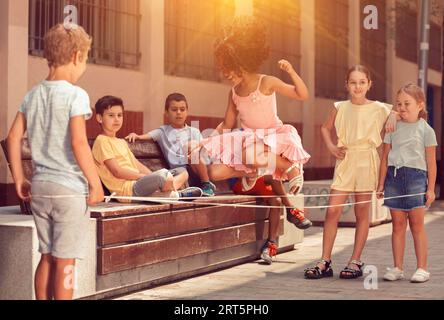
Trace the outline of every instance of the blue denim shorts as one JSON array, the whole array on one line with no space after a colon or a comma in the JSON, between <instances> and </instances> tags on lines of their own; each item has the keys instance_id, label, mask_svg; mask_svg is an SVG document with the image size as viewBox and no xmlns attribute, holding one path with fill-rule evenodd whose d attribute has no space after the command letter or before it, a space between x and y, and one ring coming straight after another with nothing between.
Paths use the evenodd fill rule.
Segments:
<instances>
[{"instance_id":1,"label":"blue denim shorts","mask_svg":"<svg viewBox=\"0 0 444 320\"><path fill-rule=\"evenodd\" d=\"M427 171L414 168L405 167L397 168L391 165L388 169L385 182L384 197L386 198L409 195L415 194L426 193L428 180ZM391 209L396 210L409 211L418 208L425 208L426 199L425 194L420 196L414 196L392 199L386 199L383 205Z\"/></svg>"}]
</instances>

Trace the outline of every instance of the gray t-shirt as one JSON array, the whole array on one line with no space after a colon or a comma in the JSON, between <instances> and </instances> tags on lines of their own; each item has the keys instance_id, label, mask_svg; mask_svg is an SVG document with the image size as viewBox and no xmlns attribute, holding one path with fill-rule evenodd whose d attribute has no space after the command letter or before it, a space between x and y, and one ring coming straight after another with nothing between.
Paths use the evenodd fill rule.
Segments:
<instances>
[{"instance_id":1,"label":"gray t-shirt","mask_svg":"<svg viewBox=\"0 0 444 320\"><path fill-rule=\"evenodd\" d=\"M77 163L72 150L69 124L71 117L84 116L88 120L91 116L90 101L86 91L65 81L43 81L32 89L25 97L23 102L18 111L23 113L26 119L27 134L35 167L35 174L32 181L45 181L57 183L81 193L88 194L88 186L87 181Z\"/></svg>"},{"instance_id":2,"label":"gray t-shirt","mask_svg":"<svg viewBox=\"0 0 444 320\"><path fill-rule=\"evenodd\" d=\"M194 127L186 126L180 129L176 129L170 125L164 125L148 133L151 138L158 143L171 169L179 167L183 167L188 164L187 151L185 150L186 144L190 141L195 141L199 142L202 140L202 136L199 130Z\"/></svg>"},{"instance_id":3,"label":"gray t-shirt","mask_svg":"<svg viewBox=\"0 0 444 320\"><path fill-rule=\"evenodd\" d=\"M427 166L425 148L438 145L435 133L433 129L422 117L420 120L414 123L409 123L401 121L397 124L396 132L385 134L384 143L391 144L392 148L388 157L388 166L394 166L397 168L404 167L414 168L427 171Z\"/></svg>"}]
</instances>

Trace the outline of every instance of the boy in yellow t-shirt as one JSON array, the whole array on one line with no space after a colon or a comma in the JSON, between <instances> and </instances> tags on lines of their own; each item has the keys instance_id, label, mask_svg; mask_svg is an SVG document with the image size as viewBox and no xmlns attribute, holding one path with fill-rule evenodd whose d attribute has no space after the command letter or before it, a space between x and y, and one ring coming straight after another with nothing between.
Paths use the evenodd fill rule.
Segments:
<instances>
[{"instance_id":1,"label":"boy in yellow t-shirt","mask_svg":"<svg viewBox=\"0 0 444 320\"><path fill-rule=\"evenodd\" d=\"M124 108L123 101L119 98L111 96L105 96L98 100L95 106L96 114L96 120L101 124L102 132L96 139L92 149L93 156L101 179L104 184L110 191L118 196L132 197L130 196L143 197L151 196L157 191L162 192L157 196L178 197L200 197L202 194L202 190L198 188L188 188L179 192L175 191L182 187L188 178L188 174L185 169L179 168L172 170L163 169L153 172L137 160L129 148L127 143L124 139L120 139L116 137L117 132L121 129L123 122L123 116Z\"/></svg>"}]
</instances>

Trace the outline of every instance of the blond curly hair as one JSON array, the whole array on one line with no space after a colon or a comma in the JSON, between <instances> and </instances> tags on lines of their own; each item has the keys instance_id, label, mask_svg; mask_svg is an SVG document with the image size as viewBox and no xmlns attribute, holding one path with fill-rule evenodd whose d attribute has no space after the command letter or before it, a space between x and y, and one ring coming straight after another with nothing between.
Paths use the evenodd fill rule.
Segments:
<instances>
[{"instance_id":1,"label":"blond curly hair","mask_svg":"<svg viewBox=\"0 0 444 320\"><path fill-rule=\"evenodd\" d=\"M92 43L92 39L81 26L78 26L67 28L62 24L57 24L50 29L44 36L44 57L48 62L48 67L57 67L65 65L69 63L75 53L79 51L83 54L87 55Z\"/></svg>"}]
</instances>

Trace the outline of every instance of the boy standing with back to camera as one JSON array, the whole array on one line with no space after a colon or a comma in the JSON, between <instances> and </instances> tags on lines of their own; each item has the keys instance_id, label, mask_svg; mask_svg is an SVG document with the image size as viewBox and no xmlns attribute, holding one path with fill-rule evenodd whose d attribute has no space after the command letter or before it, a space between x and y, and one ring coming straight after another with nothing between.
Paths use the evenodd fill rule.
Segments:
<instances>
[{"instance_id":1,"label":"boy standing with back to camera","mask_svg":"<svg viewBox=\"0 0 444 320\"><path fill-rule=\"evenodd\" d=\"M86 135L86 120L92 115L88 94L75 84L85 72L88 55L92 40L82 27L75 25L69 27L59 24L49 30L44 38L44 57L48 60L49 76L36 86L26 95L10 130L7 141L10 165L18 196L25 201L30 201L39 239L39 251L42 255L35 276L35 292L37 300L67 300L73 298L75 260L84 258L85 238L82 233L88 226L90 217L88 207L102 201L104 196L100 180L95 168L93 159ZM35 171L31 184L24 176L21 160L21 142L27 130Z\"/></svg>"}]
</instances>

